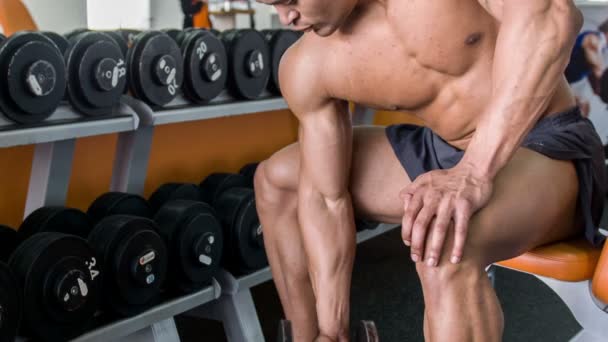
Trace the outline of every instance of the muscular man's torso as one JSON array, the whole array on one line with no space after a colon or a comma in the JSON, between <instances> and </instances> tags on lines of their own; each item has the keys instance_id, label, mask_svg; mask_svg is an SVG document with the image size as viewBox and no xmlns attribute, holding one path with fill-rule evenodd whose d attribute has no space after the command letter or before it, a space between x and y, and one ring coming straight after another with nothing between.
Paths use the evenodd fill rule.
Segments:
<instances>
[{"instance_id":1,"label":"muscular man's torso","mask_svg":"<svg viewBox=\"0 0 608 342\"><path fill-rule=\"evenodd\" d=\"M422 119L426 125L445 140L458 147L465 148L474 131L479 117L486 109L492 95L492 78L493 56L500 23L475 0L387 0L385 6L373 1L356 9L346 25L331 36L323 38L309 32L298 44L301 53L314 54L315 72L322 74L322 83L329 96L338 100L346 100L380 109L408 111L414 113ZM544 116L566 109L575 103L565 78L559 86Z\"/></svg>"}]
</instances>

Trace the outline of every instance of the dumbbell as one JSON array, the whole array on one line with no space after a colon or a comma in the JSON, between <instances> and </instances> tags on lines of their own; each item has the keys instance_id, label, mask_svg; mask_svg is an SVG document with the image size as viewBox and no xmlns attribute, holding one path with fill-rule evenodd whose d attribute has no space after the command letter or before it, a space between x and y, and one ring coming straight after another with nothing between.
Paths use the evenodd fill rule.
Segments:
<instances>
[{"instance_id":1,"label":"dumbbell","mask_svg":"<svg viewBox=\"0 0 608 342\"><path fill-rule=\"evenodd\" d=\"M226 84L228 72L228 59L225 48L221 40L209 31L198 29L193 29L181 33L176 36L176 41L178 41L183 55L184 75L183 93L190 101L200 104L206 104L220 94L224 89Z\"/></svg>"},{"instance_id":2,"label":"dumbbell","mask_svg":"<svg viewBox=\"0 0 608 342\"><path fill-rule=\"evenodd\" d=\"M256 99L262 94L268 83L270 76L270 50L264 36L259 32L252 29L230 30L224 31L219 35L225 45L228 56L228 63L229 67L227 88L233 96L246 99Z\"/></svg>"},{"instance_id":3,"label":"dumbbell","mask_svg":"<svg viewBox=\"0 0 608 342\"><path fill-rule=\"evenodd\" d=\"M99 306L99 279L101 274L97 266L97 261L92 250L84 238L71 234L74 230L70 222L60 219L59 208L40 208L29 215L22 224L15 240L21 242L11 255L8 264L15 274L19 287L23 292L23 311L22 334L44 341L68 340L81 334L93 325L95 316ZM86 231L90 228L83 225L82 230ZM21 228L27 231L21 234ZM67 213L64 217L71 216Z\"/></svg>"},{"instance_id":4,"label":"dumbbell","mask_svg":"<svg viewBox=\"0 0 608 342\"><path fill-rule=\"evenodd\" d=\"M247 181L247 186L253 189L254 185L254 177L256 170L259 165L258 161L254 163L250 163L245 165L239 170L239 174L243 176Z\"/></svg>"},{"instance_id":5,"label":"dumbbell","mask_svg":"<svg viewBox=\"0 0 608 342\"><path fill-rule=\"evenodd\" d=\"M17 234L15 230L7 226L0 225L0 342L10 342L14 341L17 335L22 316L22 295L15 275L5 262L7 261L10 254L16 247L17 243Z\"/></svg>"},{"instance_id":6,"label":"dumbbell","mask_svg":"<svg viewBox=\"0 0 608 342\"><path fill-rule=\"evenodd\" d=\"M87 211L95 226L87 238L98 259L101 270L106 275L102 278L103 290L103 305L107 311L119 316L131 316L139 313L154 305L160 300L161 288L166 277L168 256L166 247L159 233L159 226L151 219L152 211L145 199L137 195L115 192L110 192L99 196L90 206Z\"/></svg>"},{"instance_id":7,"label":"dumbbell","mask_svg":"<svg viewBox=\"0 0 608 342\"><path fill-rule=\"evenodd\" d=\"M356 326L351 341L356 342L379 342L379 337L377 329L375 323L372 321L359 321ZM279 322L279 327L277 337L277 342L292 342L293 338L292 327L290 321L284 320Z\"/></svg>"},{"instance_id":8,"label":"dumbbell","mask_svg":"<svg viewBox=\"0 0 608 342\"><path fill-rule=\"evenodd\" d=\"M68 78L67 93L69 101L76 110L86 116L97 117L107 115L111 115L119 104L122 95L125 91L127 82L126 76L127 72L125 58L119 46L111 36L100 32L86 32L73 36L70 40L70 45L65 53Z\"/></svg>"},{"instance_id":9,"label":"dumbbell","mask_svg":"<svg viewBox=\"0 0 608 342\"><path fill-rule=\"evenodd\" d=\"M68 41L72 38L82 33L89 32L91 31L87 28L77 28L75 29L74 29L65 33L64 36Z\"/></svg>"},{"instance_id":10,"label":"dumbbell","mask_svg":"<svg viewBox=\"0 0 608 342\"><path fill-rule=\"evenodd\" d=\"M200 190L197 185L184 183L169 183L161 185L150 197L149 201L156 212L154 219L160 227L160 233L168 247L171 267L167 287L180 292L191 292L209 284L211 279L219 269L223 247L223 234L221 224L217 219L214 210L208 204L201 202Z\"/></svg>"},{"instance_id":11,"label":"dumbbell","mask_svg":"<svg viewBox=\"0 0 608 342\"><path fill-rule=\"evenodd\" d=\"M252 189L247 187L247 180L239 174L216 173L208 176L200 184L203 200L212 205L223 227L225 245L222 264L235 274L246 274L260 269L268 265L267 259L264 247L262 227L258 218L255 203L255 195Z\"/></svg>"},{"instance_id":12,"label":"dumbbell","mask_svg":"<svg viewBox=\"0 0 608 342\"><path fill-rule=\"evenodd\" d=\"M56 110L64 96L66 85L66 70L63 58L55 44L43 34L35 32L17 32L3 42L0 48L0 110L12 121L22 124L31 124L40 122L45 120Z\"/></svg>"},{"instance_id":13,"label":"dumbbell","mask_svg":"<svg viewBox=\"0 0 608 342\"><path fill-rule=\"evenodd\" d=\"M127 66L129 89L132 95L153 106L163 107L170 102L177 96L182 85L184 70L181 51L176 42L168 35L159 31L148 31L135 36L127 54Z\"/></svg>"},{"instance_id":14,"label":"dumbbell","mask_svg":"<svg viewBox=\"0 0 608 342\"><path fill-rule=\"evenodd\" d=\"M60 52L62 56L63 56L69 45L69 43L68 39L61 35L55 32L49 31L41 31L40 33L44 35L52 41Z\"/></svg>"},{"instance_id":15,"label":"dumbbell","mask_svg":"<svg viewBox=\"0 0 608 342\"><path fill-rule=\"evenodd\" d=\"M292 45L302 36L301 32L294 31L292 30L280 29L278 30L265 30L261 31L269 45L271 50L270 57L271 73L270 80L268 84L268 89L275 94L281 95L279 83L279 67L281 58L287 49Z\"/></svg>"}]
</instances>

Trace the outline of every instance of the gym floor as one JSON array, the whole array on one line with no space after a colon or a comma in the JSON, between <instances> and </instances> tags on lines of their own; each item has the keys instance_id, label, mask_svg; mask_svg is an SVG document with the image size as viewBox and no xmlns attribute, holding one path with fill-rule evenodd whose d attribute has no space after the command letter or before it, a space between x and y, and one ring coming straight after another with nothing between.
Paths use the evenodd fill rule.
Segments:
<instances>
[{"instance_id":1,"label":"gym floor","mask_svg":"<svg viewBox=\"0 0 608 342\"><path fill-rule=\"evenodd\" d=\"M424 304L420 285L414 266L409 257L409 249L401 243L399 228L359 245L353 278L352 299L352 320L373 319L377 324L382 342L406 341L411 342L424 341L422 330ZM496 274L496 290L504 310L505 320L504 342L519 341L554 342L569 341L581 328L557 295L545 285L532 276L504 269L498 268ZM277 323L283 316L276 290L271 281L254 288L252 292L264 333L267 341L276 341ZM226 341L221 323L186 317L177 317L176 321L182 342L195 342L206 341L221 342ZM605 213L601 226L608 227L608 201Z\"/></svg>"}]
</instances>

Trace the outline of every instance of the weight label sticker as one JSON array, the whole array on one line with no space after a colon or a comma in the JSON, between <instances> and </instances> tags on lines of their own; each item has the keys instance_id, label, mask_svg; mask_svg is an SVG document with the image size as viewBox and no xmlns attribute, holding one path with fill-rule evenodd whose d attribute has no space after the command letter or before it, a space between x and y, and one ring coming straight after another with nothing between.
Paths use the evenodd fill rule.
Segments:
<instances>
[{"instance_id":1,"label":"weight label sticker","mask_svg":"<svg viewBox=\"0 0 608 342\"><path fill-rule=\"evenodd\" d=\"M118 85L119 79L126 76L126 71L125 62L121 59L120 59L117 64L114 68L112 74L112 87L116 87Z\"/></svg>"},{"instance_id":2,"label":"weight label sticker","mask_svg":"<svg viewBox=\"0 0 608 342\"><path fill-rule=\"evenodd\" d=\"M139 260L140 265L143 266L147 264L155 259L155 253L154 251L150 251L150 252L141 257Z\"/></svg>"},{"instance_id":3,"label":"weight label sticker","mask_svg":"<svg viewBox=\"0 0 608 342\"><path fill-rule=\"evenodd\" d=\"M82 279L78 278L78 286L80 290L81 295L84 297L86 297L88 294L88 287L87 285Z\"/></svg>"},{"instance_id":4,"label":"weight label sticker","mask_svg":"<svg viewBox=\"0 0 608 342\"><path fill-rule=\"evenodd\" d=\"M208 48L205 42L201 42L196 50L199 60L202 60L205 54L208 50Z\"/></svg>"},{"instance_id":5,"label":"weight label sticker","mask_svg":"<svg viewBox=\"0 0 608 342\"><path fill-rule=\"evenodd\" d=\"M85 262L85 264L88 268L91 276L92 281L93 280L100 274L99 270L95 269L96 263L96 258L94 257L89 261Z\"/></svg>"}]
</instances>

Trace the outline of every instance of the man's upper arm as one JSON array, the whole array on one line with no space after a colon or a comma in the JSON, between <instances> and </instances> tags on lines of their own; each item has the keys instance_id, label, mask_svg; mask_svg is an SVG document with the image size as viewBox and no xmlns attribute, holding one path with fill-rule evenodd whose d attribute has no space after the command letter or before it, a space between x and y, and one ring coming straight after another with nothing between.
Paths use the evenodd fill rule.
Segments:
<instances>
[{"instance_id":1,"label":"man's upper arm","mask_svg":"<svg viewBox=\"0 0 608 342\"><path fill-rule=\"evenodd\" d=\"M575 5L573 0L488 0L477 0L483 8L497 20L502 21L507 13L515 15L523 15L527 13L529 14L537 12L538 13L546 11L550 9L558 9L558 11L566 14L573 20L575 25L582 25L582 15Z\"/></svg>"}]
</instances>

